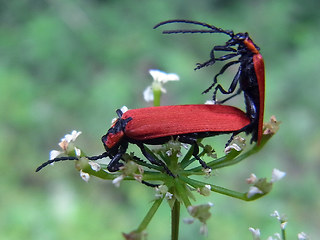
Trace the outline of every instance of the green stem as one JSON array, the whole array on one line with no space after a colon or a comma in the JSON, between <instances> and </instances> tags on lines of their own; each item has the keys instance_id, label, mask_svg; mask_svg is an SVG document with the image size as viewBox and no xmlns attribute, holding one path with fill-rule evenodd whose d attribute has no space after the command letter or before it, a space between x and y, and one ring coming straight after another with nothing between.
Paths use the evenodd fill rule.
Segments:
<instances>
[{"instance_id":1,"label":"green stem","mask_svg":"<svg viewBox=\"0 0 320 240\"><path fill-rule=\"evenodd\" d=\"M233 165L254 154L260 151L265 144L266 142L269 138L265 138L267 137L263 138L260 145L254 145L250 150L236 157L231 160L227 159L223 161L213 164L215 165L211 168L216 169L226 167L232 165ZM231 154L230 152L227 156L230 154ZM238 153L240 154L240 152Z\"/></svg>"},{"instance_id":2,"label":"green stem","mask_svg":"<svg viewBox=\"0 0 320 240\"><path fill-rule=\"evenodd\" d=\"M98 171L94 171L89 164L87 166L82 169L82 171L87 173L93 176L95 176L102 179L108 180L112 180L117 177L119 176L119 174L115 174L107 173L106 171L102 170L102 169Z\"/></svg>"},{"instance_id":3,"label":"green stem","mask_svg":"<svg viewBox=\"0 0 320 240\"><path fill-rule=\"evenodd\" d=\"M285 229L282 229L281 227L282 240L286 240L286 236Z\"/></svg>"},{"instance_id":4,"label":"green stem","mask_svg":"<svg viewBox=\"0 0 320 240\"><path fill-rule=\"evenodd\" d=\"M143 176L142 180L149 181L161 181L163 182L168 181L168 176L165 175L160 173L156 173L148 172L149 173L144 173ZM122 180L127 180L131 181L132 180L137 180L132 176L127 176Z\"/></svg>"},{"instance_id":5,"label":"green stem","mask_svg":"<svg viewBox=\"0 0 320 240\"><path fill-rule=\"evenodd\" d=\"M150 169L153 169L157 171L162 171L162 168L153 164L148 163L143 160L139 159L141 158L133 157L135 158L130 159L139 165L146 167ZM145 147L146 149L146 151L150 152L150 150Z\"/></svg>"},{"instance_id":6,"label":"green stem","mask_svg":"<svg viewBox=\"0 0 320 240\"><path fill-rule=\"evenodd\" d=\"M219 158L219 159L208 162L207 164L210 168L215 169L221 168L236 164L237 163L254 154L260 151L272 136L273 135L263 135L261 141L260 145L255 144L249 151L242 153L242 152L243 151L237 152L239 151L234 150L223 157ZM201 166L184 171L186 172L184 173L188 173L188 175L193 174L202 170Z\"/></svg>"},{"instance_id":7,"label":"green stem","mask_svg":"<svg viewBox=\"0 0 320 240\"><path fill-rule=\"evenodd\" d=\"M184 204L186 208L187 207L191 205L190 199L189 201L188 194L187 190L184 183L183 185L182 182L177 178L176 177L174 185L177 192L177 196L179 196L179 197Z\"/></svg>"},{"instance_id":8,"label":"green stem","mask_svg":"<svg viewBox=\"0 0 320 240\"><path fill-rule=\"evenodd\" d=\"M189 165L191 161L190 159L192 156L194 147L192 146L191 146L188 151L185 155L183 159L181 160L180 165L182 169L184 169Z\"/></svg>"},{"instance_id":9,"label":"green stem","mask_svg":"<svg viewBox=\"0 0 320 240\"><path fill-rule=\"evenodd\" d=\"M254 197L250 198L247 197L247 193L243 193L231 190L218 186L210 184L209 184L211 187L211 191L219 193L225 195L235 198L240 199L246 201L250 201L254 200L258 198L258 195L255 199ZM180 179L195 188L204 187L205 184L206 186L206 183L188 178L183 176L180 176Z\"/></svg>"},{"instance_id":10,"label":"green stem","mask_svg":"<svg viewBox=\"0 0 320 240\"><path fill-rule=\"evenodd\" d=\"M146 229L152 218L158 209L162 202L163 198L159 198L161 199L157 199L152 206L143 220L137 229L137 232L141 232Z\"/></svg>"},{"instance_id":11,"label":"green stem","mask_svg":"<svg viewBox=\"0 0 320 240\"><path fill-rule=\"evenodd\" d=\"M180 215L180 202L176 199L172 209L171 212L171 240L178 240L179 235L179 231Z\"/></svg>"},{"instance_id":12,"label":"green stem","mask_svg":"<svg viewBox=\"0 0 320 240\"><path fill-rule=\"evenodd\" d=\"M160 106L161 92L160 87L159 89L153 90L154 100L153 105L156 106Z\"/></svg>"}]
</instances>

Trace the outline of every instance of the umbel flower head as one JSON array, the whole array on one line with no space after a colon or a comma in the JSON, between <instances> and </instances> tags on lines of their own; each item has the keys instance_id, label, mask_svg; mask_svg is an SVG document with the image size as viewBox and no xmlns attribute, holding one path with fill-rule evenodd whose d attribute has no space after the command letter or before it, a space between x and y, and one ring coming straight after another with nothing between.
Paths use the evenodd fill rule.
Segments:
<instances>
[{"instance_id":1,"label":"umbel flower head","mask_svg":"<svg viewBox=\"0 0 320 240\"><path fill-rule=\"evenodd\" d=\"M246 147L245 139L239 136L234 137L225 151L226 155L218 157L213 147L202 143L202 139L197 139L197 142L192 144L188 143L187 149L182 149L185 145L173 137L171 140L160 146L149 149L145 141L138 142L142 155L146 158L142 158L134 152L127 153L127 144L132 142L123 142L114 141L121 147L115 151L107 151L97 156L88 156L73 144L81 132L73 131L62 138L59 144L61 150L54 150L50 152L50 161L41 165L38 170L54 161L76 160L76 168L80 173L81 178L87 182L93 176L106 180L111 180L115 186L119 187L121 182L134 180L156 189L156 194L153 205L140 225L132 234L124 235L128 239L142 239L146 228L163 200L167 201L172 211L178 213L174 208L180 208L180 204L185 206L192 218L189 222L197 219L201 224L200 233L208 235L207 222L211 215L210 211L212 204L193 205L191 201L196 200L194 192L208 197L212 191L214 192L246 201L252 201L265 195L270 191L273 183L284 177L285 173L278 170L274 170L270 181L259 179L253 174L247 181L251 186L247 192L239 192L209 183L207 179L212 176L211 171L236 164L252 154L258 152L277 130L279 123L274 119L264 130L260 146L254 145L249 151L244 151ZM145 101L155 100L153 105L160 104L160 94L166 92L163 84L169 81L179 81L178 74L168 73L157 70L149 70L154 82L144 92ZM121 115L129 109L125 107L117 111L118 117L112 123L111 129L115 130L115 125L120 124ZM116 162L120 163L117 169L109 168L110 163ZM261 233L257 230L251 231L258 238ZM197 158L193 150L197 147ZM204 175L204 180L197 179ZM197 159L201 164L195 165ZM58 157L62 154L68 157ZM172 138L169 133L167 138Z\"/></svg>"}]
</instances>

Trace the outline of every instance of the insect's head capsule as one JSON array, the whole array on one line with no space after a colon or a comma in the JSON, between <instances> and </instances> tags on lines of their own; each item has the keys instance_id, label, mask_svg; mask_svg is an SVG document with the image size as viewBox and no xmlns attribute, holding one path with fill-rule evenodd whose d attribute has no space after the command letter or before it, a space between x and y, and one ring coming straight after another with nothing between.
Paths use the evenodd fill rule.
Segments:
<instances>
[{"instance_id":1,"label":"insect's head capsule","mask_svg":"<svg viewBox=\"0 0 320 240\"><path fill-rule=\"evenodd\" d=\"M226 45L231 46L237 45L237 44L241 45L245 40L249 38L249 37L248 33L238 33L236 34L231 36L231 39L226 42Z\"/></svg>"},{"instance_id":2,"label":"insect's head capsule","mask_svg":"<svg viewBox=\"0 0 320 240\"><path fill-rule=\"evenodd\" d=\"M121 110L117 110L117 113L119 118L113 122L113 123L107 133L107 134L102 137L102 141L106 151L110 151L108 150L112 149L120 144L125 134L124 135L125 128L128 122L132 120L131 116L125 119L122 118L122 114Z\"/></svg>"},{"instance_id":3,"label":"insect's head capsule","mask_svg":"<svg viewBox=\"0 0 320 240\"><path fill-rule=\"evenodd\" d=\"M249 38L249 36L247 32L245 33L238 33L233 36L233 39L240 41L242 41Z\"/></svg>"},{"instance_id":4,"label":"insect's head capsule","mask_svg":"<svg viewBox=\"0 0 320 240\"><path fill-rule=\"evenodd\" d=\"M113 148L117 146L121 141L124 135L124 133L122 130L118 131L115 129L118 129L113 126L108 131L106 135L102 136L102 139L101 139L106 150L107 151L108 151Z\"/></svg>"}]
</instances>

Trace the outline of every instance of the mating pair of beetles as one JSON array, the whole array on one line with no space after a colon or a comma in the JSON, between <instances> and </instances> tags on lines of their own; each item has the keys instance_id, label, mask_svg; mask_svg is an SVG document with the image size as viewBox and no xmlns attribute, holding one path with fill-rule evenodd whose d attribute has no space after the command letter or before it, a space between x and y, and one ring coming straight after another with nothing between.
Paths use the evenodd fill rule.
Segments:
<instances>
[{"instance_id":1,"label":"mating pair of beetles","mask_svg":"<svg viewBox=\"0 0 320 240\"><path fill-rule=\"evenodd\" d=\"M251 141L260 144L262 135L264 107L265 76L263 59L259 51L259 47L255 45L247 33L236 33L201 22L175 19L159 23L154 28L173 23L184 23L199 26L203 28L199 30L181 30L183 29L163 31L164 34L185 33L222 33L227 35L231 38L222 46L214 46L211 51L209 60L201 64L197 64L197 69L212 65L217 61L224 61L229 60L213 78L213 83L202 93L206 93L213 89L213 100L216 101L217 90L230 96L214 105L183 105L152 107L129 110L123 113L120 109L116 111L118 117L106 134L101 138L106 151L100 155L87 158L93 160L109 157L111 160L107 167L110 172L118 171L123 164L121 162L123 155L127 150L129 143L137 145L141 150L142 154L153 164L163 167L166 172L173 176L170 171L164 163L156 159L145 149L144 144L160 145L174 139L193 146L193 155L204 168L208 168L205 162L198 157L199 151L197 139L223 134L232 134L230 141L235 135L244 132L251 135ZM218 82L218 76L223 74L229 67L236 64L240 65L227 91ZM223 103L243 91L246 108L246 113L239 109L232 106L220 105ZM66 160L77 160L77 157L60 157L48 161L39 166L36 171L40 170L47 165L54 162ZM223 52L222 56L215 57L216 52Z\"/></svg>"}]
</instances>

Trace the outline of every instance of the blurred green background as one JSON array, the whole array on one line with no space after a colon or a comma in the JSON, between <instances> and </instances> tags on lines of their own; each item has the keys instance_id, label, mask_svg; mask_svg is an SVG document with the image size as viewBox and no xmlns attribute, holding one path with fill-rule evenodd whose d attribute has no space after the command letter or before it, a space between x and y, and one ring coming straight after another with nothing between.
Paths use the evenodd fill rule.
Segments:
<instances>
[{"instance_id":1,"label":"blurred green background","mask_svg":"<svg viewBox=\"0 0 320 240\"><path fill-rule=\"evenodd\" d=\"M150 106L143 101L142 92L152 82L147 70L154 68L180 75L181 82L166 84L168 92L163 98L162 105L202 103L211 96L201 94L221 65L193 72L196 63L206 61L214 44L223 43L228 38L219 34L195 35L162 35L160 30L152 30L153 25L161 21L178 18L202 21L237 32L249 32L265 58L266 72L266 105L265 122L274 114L282 123L280 130L260 153L229 169L222 169L208 181L222 186L243 191L247 190L245 179L253 172L260 177L270 177L273 167L287 172L287 176L277 184L269 195L254 202L244 202L215 194L208 197L198 197L197 204L213 201L212 218L208 221L209 238L199 235L199 222L192 225L181 224L181 239L251 239L248 227L260 228L264 239L276 232L280 232L278 223L268 215L275 209L287 215L289 223L287 227L288 239L295 239L298 232L304 231L316 240L320 235L320 193L319 182L320 178L319 79L320 32L319 1L275 0L202 0L198 1L186 0L139 0L91 0L14 0L0 2L0 164L2 171L0 189L0 238L8 240L23 239L100 239L121 239L120 233L135 229L150 207L155 191L137 183L125 182L117 189L111 183L92 178L87 184L81 179L72 162L58 163L35 174L34 169L48 158L49 150L58 148L57 144L62 136L74 129L83 131L78 143L89 155L100 154L103 150L100 138L110 126L111 119L115 117L115 109L125 105L132 108ZM170 211L166 202L156 214L148 229L149 239L170 239ZM226 138L209 139L214 146L223 146ZM234 68L225 75L225 79L231 79ZM243 106L241 98L230 103ZM184 208L181 217L188 217Z\"/></svg>"}]
</instances>

